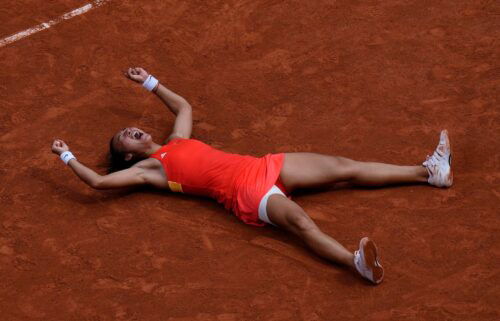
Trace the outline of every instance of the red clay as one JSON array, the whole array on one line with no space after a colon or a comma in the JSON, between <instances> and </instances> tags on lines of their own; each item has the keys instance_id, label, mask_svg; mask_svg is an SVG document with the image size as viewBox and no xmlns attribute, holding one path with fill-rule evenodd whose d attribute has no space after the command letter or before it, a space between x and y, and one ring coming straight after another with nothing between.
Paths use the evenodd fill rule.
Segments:
<instances>
[{"instance_id":1,"label":"red clay","mask_svg":"<svg viewBox=\"0 0 500 321\"><path fill-rule=\"evenodd\" d=\"M0 314L2 320L389 320L496 320L500 319L499 228L500 168L499 147L499 6L495 1L192 1L116 1L0 49L0 145L3 153L0 159ZM420 185L371 190L338 188L293 197L323 229L354 251L361 237L368 236L377 243L385 270L384 284L374 288L351 273L314 257L295 239L271 227L257 228L245 225L213 201L147 189L112 192L93 191L85 185L49 151L53 138L64 139L80 161L104 173L108 139L121 127L138 125L160 140L167 136L174 119L156 98L122 76L121 71L130 66L142 66L189 100L194 108L194 137L227 151L260 156L270 152L311 151L400 164L419 164L435 147L440 129L448 128L453 146L455 183L449 190ZM74 1L9 2L0 11L0 39L83 5Z\"/></svg>"}]
</instances>

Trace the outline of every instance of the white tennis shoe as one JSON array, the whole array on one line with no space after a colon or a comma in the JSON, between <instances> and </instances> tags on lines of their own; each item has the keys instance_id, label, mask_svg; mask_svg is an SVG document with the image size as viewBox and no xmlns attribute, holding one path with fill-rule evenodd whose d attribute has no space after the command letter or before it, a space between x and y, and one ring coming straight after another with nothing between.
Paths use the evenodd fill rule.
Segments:
<instances>
[{"instance_id":1,"label":"white tennis shoe","mask_svg":"<svg viewBox=\"0 0 500 321\"><path fill-rule=\"evenodd\" d=\"M384 275L384 270L378 260L378 253L377 248L375 244L372 240L367 237L365 237L360 240L359 250L354 252L354 261L355 267L358 272L362 276L375 284L378 284L382 282Z\"/></svg>"},{"instance_id":2,"label":"white tennis shoe","mask_svg":"<svg viewBox=\"0 0 500 321\"><path fill-rule=\"evenodd\" d=\"M432 156L427 156L427 158L422 164L427 170L429 174L428 183L435 186L440 187L450 187L453 183L453 173L451 167L451 162L452 156L450 143L447 130L442 130L440 136L440 140L438 145Z\"/></svg>"}]
</instances>

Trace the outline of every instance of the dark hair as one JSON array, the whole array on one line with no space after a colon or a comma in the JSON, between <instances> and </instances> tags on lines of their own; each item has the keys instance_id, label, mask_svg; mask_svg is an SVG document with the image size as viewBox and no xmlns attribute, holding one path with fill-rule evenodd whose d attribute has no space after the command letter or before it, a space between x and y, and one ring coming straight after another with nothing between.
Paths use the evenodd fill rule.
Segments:
<instances>
[{"instance_id":1,"label":"dark hair","mask_svg":"<svg viewBox=\"0 0 500 321\"><path fill-rule=\"evenodd\" d=\"M113 136L110 141L109 146L109 157L110 165L108 169L108 173L110 173L125 169L130 167L140 160L138 159L132 158L131 160L127 161L125 159L125 153L122 152L116 149L113 145L114 136Z\"/></svg>"}]
</instances>

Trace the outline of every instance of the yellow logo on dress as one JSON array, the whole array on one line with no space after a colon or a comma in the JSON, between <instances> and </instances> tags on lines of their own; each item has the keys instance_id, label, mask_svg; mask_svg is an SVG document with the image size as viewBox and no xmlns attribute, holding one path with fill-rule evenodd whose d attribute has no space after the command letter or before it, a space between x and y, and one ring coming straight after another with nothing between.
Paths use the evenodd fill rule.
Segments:
<instances>
[{"instance_id":1,"label":"yellow logo on dress","mask_svg":"<svg viewBox=\"0 0 500 321\"><path fill-rule=\"evenodd\" d=\"M181 184L172 181L168 181L168 183L169 187L172 192L179 192L183 193L182 186Z\"/></svg>"}]
</instances>

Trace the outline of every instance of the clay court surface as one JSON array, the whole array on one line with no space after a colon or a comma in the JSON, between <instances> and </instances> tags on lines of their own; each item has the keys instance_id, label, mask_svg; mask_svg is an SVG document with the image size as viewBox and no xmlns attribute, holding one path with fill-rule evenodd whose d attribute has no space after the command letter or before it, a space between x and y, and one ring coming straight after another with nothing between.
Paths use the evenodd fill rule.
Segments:
<instances>
[{"instance_id":1,"label":"clay court surface","mask_svg":"<svg viewBox=\"0 0 500 321\"><path fill-rule=\"evenodd\" d=\"M498 320L500 288L500 157L499 64L500 8L497 1L206 1L113 1L0 49L0 320L310 320ZM440 129L448 128L454 152L455 185L447 190L422 185L372 189L338 187L301 193L293 197L325 231L354 251L363 235L372 237L380 248L387 278L376 288L349 272L313 256L294 238L274 228L246 226L214 201L143 188L118 191L95 191L85 185L49 150L54 138L64 139L81 162L105 174L108 140L118 129L135 125L151 133L157 142L168 136L174 118L157 98L121 75L128 66L141 66L191 102L194 112L194 137L226 151L259 156L272 152L309 151L398 164L418 164L435 149ZM0 9L0 38L6 37L85 5L87 1L11 1Z\"/></svg>"}]
</instances>

